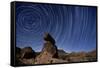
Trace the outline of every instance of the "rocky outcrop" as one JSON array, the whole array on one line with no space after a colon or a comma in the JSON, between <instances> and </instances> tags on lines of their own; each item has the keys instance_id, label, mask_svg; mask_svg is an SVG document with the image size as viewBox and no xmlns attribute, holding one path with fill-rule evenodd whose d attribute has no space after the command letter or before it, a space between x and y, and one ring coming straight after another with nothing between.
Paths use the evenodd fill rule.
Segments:
<instances>
[{"instance_id":1,"label":"rocky outcrop","mask_svg":"<svg viewBox=\"0 0 100 68\"><path fill-rule=\"evenodd\" d=\"M56 44L55 46L55 41L52 36L48 33L46 33L44 37L45 42L41 52L39 56L35 59L35 63L38 64L50 63L52 58L57 58L58 56L58 50ZM45 59L45 60L44 61L44 59Z\"/></svg>"},{"instance_id":2,"label":"rocky outcrop","mask_svg":"<svg viewBox=\"0 0 100 68\"><path fill-rule=\"evenodd\" d=\"M33 51L31 47L26 47L21 49L21 48L16 47L16 65L29 65L33 64L34 60L35 60L36 54L34 50Z\"/></svg>"},{"instance_id":3,"label":"rocky outcrop","mask_svg":"<svg viewBox=\"0 0 100 68\"><path fill-rule=\"evenodd\" d=\"M56 45L51 44L50 42L46 42L44 45L44 46L42 50L41 54L47 53L51 55L51 57L56 58L58 57L58 54Z\"/></svg>"},{"instance_id":4,"label":"rocky outcrop","mask_svg":"<svg viewBox=\"0 0 100 68\"><path fill-rule=\"evenodd\" d=\"M88 52L76 52L68 53L62 49L59 49L57 48L55 39L48 33L45 33L44 38L45 44L44 42L43 47L41 51L39 52L35 52L34 49L33 51L31 47L27 47L21 48L16 47L16 64L19 65L26 65L41 64L46 64L61 63L69 63L76 62L91 61L97 61L97 54L96 50L95 50Z\"/></svg>"},{"instance_id":5,"label":"rocky outcrop","mask_svg":"<svg viewBox=\"0 0 100 68\"><path fill-rule=\"evenodd\" d=\"M30 59L31 58L35 58L35 51L33 51L31 47L26 47L22 49L21 52L21 58Z\"/></svg>"}]
</instances>

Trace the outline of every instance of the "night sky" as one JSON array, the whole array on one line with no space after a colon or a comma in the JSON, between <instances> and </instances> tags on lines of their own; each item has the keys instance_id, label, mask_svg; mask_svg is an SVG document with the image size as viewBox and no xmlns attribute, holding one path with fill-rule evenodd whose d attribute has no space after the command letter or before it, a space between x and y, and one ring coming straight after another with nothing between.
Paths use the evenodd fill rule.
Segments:
<instances>
[{"instance_id":1,"label":"night sky","mask_svg":"<svg viewBox=\"0 0 100 68\"><path fill-rule=\"evenodd\" d=\"M95 7L83 6L79 6L61 5L57 5L45 4L27 3L16 3L16 46L19 47L24 48L22 47L30 46L36 51L41 51L42 48L44 43L43 37L45 32L46 32L50 33L52 37L56 40L56 44L59 49L62 49L66 51L66 52L70 52L75 51L75 52L80 51L90 51L94 49L96 49L96 17L97 8Z\"/></svg>"}]
</instances>

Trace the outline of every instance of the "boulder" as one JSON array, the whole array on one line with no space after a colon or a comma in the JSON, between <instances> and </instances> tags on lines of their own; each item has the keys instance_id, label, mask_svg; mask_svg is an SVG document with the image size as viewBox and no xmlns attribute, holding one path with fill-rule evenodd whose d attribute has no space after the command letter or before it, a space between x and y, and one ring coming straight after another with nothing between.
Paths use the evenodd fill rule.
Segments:
<instances>
[{"instance_id":1,"label":"boulder","mask_svg":"<svg viewBox=\"0 0 100 68\"><path fill-rule=\"evenodd\" d=\"M44 35L44 39L47 43L49 40L50 43L54 45L55 44L55 40L54 39L49 33L45 33Z\"/></svg>"},{"instance_id":2,"label":"boulder","mask_svg":"<svg viewBox=\"0 0 100 68\"><path fill-rule=\"evenodd\" d=\"M26 47L22 49L21 52L21 58L30 59L31 58L35 58L35 51L33 51L31 47Z\"/></svg>"}]
</instances>

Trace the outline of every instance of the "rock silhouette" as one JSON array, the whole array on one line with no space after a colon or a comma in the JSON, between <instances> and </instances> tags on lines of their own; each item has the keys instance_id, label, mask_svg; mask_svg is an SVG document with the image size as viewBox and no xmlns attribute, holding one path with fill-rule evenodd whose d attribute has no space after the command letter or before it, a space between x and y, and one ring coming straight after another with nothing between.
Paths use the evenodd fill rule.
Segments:
<instances>
[{"instance_id":1,"label":"rock silhouette","mask_svg":"<svg viewBox=\"0 0 100 68\"><path fill-rule=\"evenodd\" d=\"M45 33L44 38L45 41L48 42L53 43L51 44L55 45L55 41L53 37L48 33Z\"/></svg>"}]
</instances>

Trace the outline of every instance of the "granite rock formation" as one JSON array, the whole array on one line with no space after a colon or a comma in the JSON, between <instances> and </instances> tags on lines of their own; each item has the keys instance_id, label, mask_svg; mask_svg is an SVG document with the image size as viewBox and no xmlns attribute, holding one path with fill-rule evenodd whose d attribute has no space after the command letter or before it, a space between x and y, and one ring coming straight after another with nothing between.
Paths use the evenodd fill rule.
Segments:
<instances>
[{"instance_id":1,"label":"granite rock formation","mask_svg":"<svg viewBox=\"0 0 100 68\"><path fill-rule=\"evenodd\" d=\"M44 39L45 41L44 45L40 54L37 58L36 57L35 63L38 64L50 63L52 58L58 58L58 50L56 44L55 46L55 41L52 36L48 33L45 33ZM45 59L45 60L44 61L44 59Z\"/></svg>"}]
</instances>

